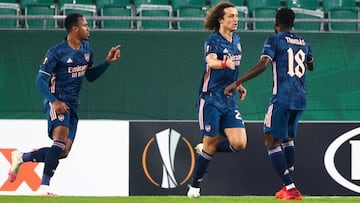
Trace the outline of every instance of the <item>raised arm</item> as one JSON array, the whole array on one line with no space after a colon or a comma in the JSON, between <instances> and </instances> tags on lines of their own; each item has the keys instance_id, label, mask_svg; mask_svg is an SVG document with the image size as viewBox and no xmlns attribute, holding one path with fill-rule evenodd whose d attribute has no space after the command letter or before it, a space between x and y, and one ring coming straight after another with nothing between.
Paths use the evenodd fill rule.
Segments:
<instances>
[{"instance_id":1,"label":"raised arm","mask_svg":"<svg viewBox=\"0 0 360 203\"><path fill-rule=\"evenodd\" d=\"M107 55L106 60L102 62L102 63L95 67L90 68L87 70L85 75L87 80L91 82L95 81L98 78L104 73L110 64L111 63L120 59L120 45L119 45L112 47L109 51Z\"/></svg>"},{"instance_id":2,"label":"raised arm","mask_svg":"<svg viewBox=\"0 0 360 203\"><path fill-rule=\"evenodd\" d=\"M237 88L243 83L257 76L263 72L264 72L266 68L271 61L271 59L267 56L262 56L257 64L252 68L244 75L231 84L225 88L224 93L224 94L229 96L231 95L233 90Z\"/></svg>"},{"instance_id":3,"label":"raised arm","mask_svg":"<svg viewBox=\"0 0 360 203\"><path fill-rule=\"evenodd\" d=\"M232 60L231 56L229 55L223 60L221 60L217 59L217 55L214 53L212 53L207 55L205 60L208 65L209 68L216 69L223 69L228 68L232 70L235 70L235 64Z\"/></svg>"}]
</instances>

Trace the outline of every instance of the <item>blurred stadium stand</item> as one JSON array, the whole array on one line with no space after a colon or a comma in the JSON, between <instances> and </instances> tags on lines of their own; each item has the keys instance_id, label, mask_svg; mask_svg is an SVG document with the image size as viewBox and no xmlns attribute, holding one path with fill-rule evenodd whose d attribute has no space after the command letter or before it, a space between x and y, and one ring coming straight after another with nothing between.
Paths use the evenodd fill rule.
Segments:
<instances>
[{"instance_id":1,"label":"blurred stadium stand","mask_svg":"<svg viewBox=\"0 0 360 203\"><path fill-rule=\"evenodd\" d=\"M203 30L203 21L208 11L221 0L0 0L0 29L58 29L63 27L63 20L68 13L73 12L77 12L83 14L88 20L89 24L92 29L120 29L141 30L145 29L168 30ZM293 9L297 16L294 29L297 31L324 32L359 32L360 17L360 0L228 0L229 2L234 3L239 13L239 20L238 31L273 31L274 14L279 7L288 7Z\"/></svg>"}]
</instances>

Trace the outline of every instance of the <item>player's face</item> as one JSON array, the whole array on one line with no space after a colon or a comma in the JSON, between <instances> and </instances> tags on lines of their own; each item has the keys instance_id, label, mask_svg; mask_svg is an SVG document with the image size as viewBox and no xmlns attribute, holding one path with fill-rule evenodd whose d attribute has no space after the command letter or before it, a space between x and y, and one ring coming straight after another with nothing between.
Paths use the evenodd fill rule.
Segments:
<instances>
[{"instance_id":1,"label":"player's face","mask_svg":"<svg viewBox=\"0 0 360 203\"><path fill-rule=\"evenodd\" d=\"M279 33L280 27L279 28L279 23L277 22L275 22L274 27L274 31L276 34Z\"/></svg>"},{"instance_id":2,"label":"player's face","mask_svg":"<svg viewBox=\"0 0 360 203\"><path fill-rule=\"evenodd\" d=\"M78 31L78 35L81 41L82 40L87 40L89 38L90 34L90 30L88 26L88 24L86 18L82 17L80 17L77 25Z\"/></svg>"},{"instance_id":3,"label":"player's face","mask_svg":"<svg viewBox=\"0 0 360 203\"><path fill-rule=\"evenodd\" d=\"M224 18L220 20L221 27L222 26L227 30L231 31L232 32L236 30L237 30L238 20L238 13L235 7L229 7L224 9L224 13L225 13L223 17Z\"/></svg>"}]
</instances>

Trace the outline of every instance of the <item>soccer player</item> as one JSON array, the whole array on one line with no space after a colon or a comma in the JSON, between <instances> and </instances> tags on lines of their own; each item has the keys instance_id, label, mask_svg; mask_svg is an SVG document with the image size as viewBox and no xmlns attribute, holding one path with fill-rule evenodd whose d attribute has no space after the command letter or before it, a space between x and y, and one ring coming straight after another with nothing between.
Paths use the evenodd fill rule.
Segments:
<instances>
[{"instance_id":1,"label":"soccer player","mask_svg":"<svg viewBox=\"0 0 360 203\"><path fill-rule=\"evenodd\" d=\"M207 169L208 164L216 152L237 152L246 148L247 138L245 127L237 105L235 96L228 97L224 95L224 89L238 78L239 67L242 55L240 40L238 36L233 33L237 30L238 20L238 12L233 4L225 1L222 1L213 7L206 18L204 24L206 28L215 32L208 37L205 43L205 66L200 88L199 93L199 104L198 111L200 132L202 136L202 149L197 157L191 184L187 193L188 198L196 198L200 196L200 184ZM247 90L240 85L238 88L240 94L240 98L244 100Z\"/></svg>"},{"instance_id":2,"label":"soccer player","mask_svg":"<svg viewBox=\"0 0 360 203\"><path fill-rule=\"evenodd\" d=\"M275 30L276 34L269 36L266 40L263 48L262 55L259 62L243 76L226 88L224 94L231 96L233 90L246 81L257 76L265 70L269 63L272 63L273 79L273 89L267 113L265 116L264 127L265 141L269 156L276 171L282 180L283 186L275 195L278 199L287 200L302 200L302 195L295 186L293 177L294 171L295 146L294 139L295 139L299 121L304 111L306 103L306 89L305 85L306 69L312 71L314 68L313 58L310 47L309 42L302 37L292 32L294 24L295 16L294 12L288 8L282 8L276 12L275 23Z\"/></svg>"},{"instance_id":3,"label":"soccer player","mask_svg":"<svg viewBox=\"0 0 360 203\"><path fill-rule=\"evenodd\" d=\"M48 136L53 140L53 144L49 147L41 148L35 151L24 153L17 150L12 152L12 164L8 174L8 180L11 182L15 181L20 165L25 162L44 162L44 168L40 186L35 195L46 196L57 196L49 190L50 180L53 175L59 163L59 159L66 158L70 151L76 134L78 119L79 92L84 78L91 82L95 80L104 73L110 64L120 58L120 45L116 45L110 49L104 61L94 68L93 55L92 50L88 41L90 30L86 18L79 14L74 13L67 16L64 23L67 33L67 37L57 45L49 49L41 65L36 80L36 84L44 98L44 109L48 122Z\"/></svg>"}]
</instances>

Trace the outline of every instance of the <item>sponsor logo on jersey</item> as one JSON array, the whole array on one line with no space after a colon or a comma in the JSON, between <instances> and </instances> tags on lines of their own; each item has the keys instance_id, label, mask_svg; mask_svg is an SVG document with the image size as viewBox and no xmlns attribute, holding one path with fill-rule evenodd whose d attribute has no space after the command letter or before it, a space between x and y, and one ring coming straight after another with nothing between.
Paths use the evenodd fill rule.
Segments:
<instances>
[{"instance_id":1,"label":"sponsor logo on jersey","mask_svg":"<svg viewBox=\"0 0 360 203\"><path fill-rule=\"evenodd\" d=\"M84 76L86 71L88 67L88 65L86 64L84 65L79 65L75 67L68 67L68 73L72 74L72 78L76 78Z\"/></svg>"}]
</instances>

